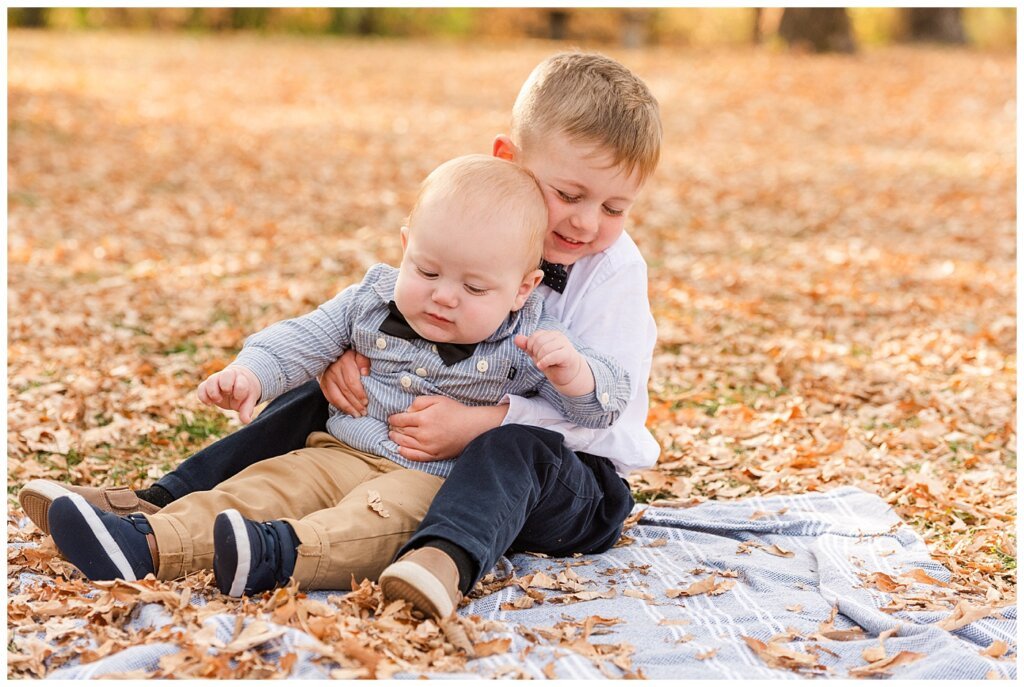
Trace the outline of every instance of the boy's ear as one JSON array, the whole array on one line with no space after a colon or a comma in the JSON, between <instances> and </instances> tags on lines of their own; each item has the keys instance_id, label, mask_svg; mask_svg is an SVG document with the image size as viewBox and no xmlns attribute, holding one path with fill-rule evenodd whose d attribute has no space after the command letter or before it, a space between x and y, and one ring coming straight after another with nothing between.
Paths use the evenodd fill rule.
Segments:
<instances>
[{"instance_id":1,"label":"boy's ear","mask_svg":"<svg viewBox=\"0 0 1024 687\"><path fill-rule=\"evenodd\" d=\"M517 311L522 308L527 299L534 290L542 281L544 273L541 269L537 269L525 275L516 295L514 302L513 312Z\"/></svg>"},{"instance_id":2,"label":"boy's ear","mask_svg":"<svg viewBox=\"0 0 1024 687\"><path fill-rule=\"evenodd\" d=\"M408 226L403 225L400 230L401 244L403 252L406 250L408 239L409 230Z\"/></svg>"},{"instance_id":3,"label":"boy's ear","mask_svg":"<svg viewBox=\"0 0 1024 687\"><path fill-rule=\"evenodd\" d=\"M506 160L514 162L518 162L521 153L518 148L507 135L502 134L497 136L493 143L493 148L492 152L493 156Z\"/></svg>"}]
</instances>

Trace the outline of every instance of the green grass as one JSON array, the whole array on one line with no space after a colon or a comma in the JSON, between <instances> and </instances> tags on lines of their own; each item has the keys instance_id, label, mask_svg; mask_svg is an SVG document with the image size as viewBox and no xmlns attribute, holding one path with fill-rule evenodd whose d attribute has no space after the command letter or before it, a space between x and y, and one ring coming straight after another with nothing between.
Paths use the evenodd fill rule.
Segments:
<instances>
[{"instance_id":1,"label":"green grass","mask_svg":"<svg viewBox=\"0 0 1024 687\"><path fill-rule=\"evenodd\" d=\"M990 551L999 559L1005 570L1016 570L1016 559L1014 554L1003 551L1001 547L993 546Z\"/></svg>"},{"instance_id":2,"label":"green grass","mask_svg":"<svg viewBox=\"0 0 1024 687\"><path fill-rule=\"evenodd\" d=\"M175 436L180 437L184 432L192 441L202 441L211 437L220 437L227 433L228 427L228 418L219 412L203 412L195 414L191 421L183 415L179 415L178 424L170 430Z\"/></svg>"},{"instance_id":3,"label":"green grass","mask_svg":"<svg viewBox=\"0 0 1024 687\"><path fill-rule=\"evenodd\" d=\"M655 491L633 491L632 494L635 502L639 504L645 504L655 500L664 498L669 499L676 498L675 494L669 491L661 490Z\"/></svg>"},{"instance_id":4,"label":"green grass","mask_svg":"<svg viewBox=\"0 0 1024 687\"><path fill-rule=\"evenodd\" d=\"M199 350L197 346L191 339L186 341L176 342L161 351L164 355L170 355L182 353L192 356Z\"/></svg>"}]
</instances>

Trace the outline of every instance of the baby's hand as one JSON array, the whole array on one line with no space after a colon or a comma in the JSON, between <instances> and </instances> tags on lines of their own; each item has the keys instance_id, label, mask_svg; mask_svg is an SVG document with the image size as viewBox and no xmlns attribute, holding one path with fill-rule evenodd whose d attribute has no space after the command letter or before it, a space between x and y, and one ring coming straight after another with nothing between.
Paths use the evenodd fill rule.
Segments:
<instances>
[{"instance_id":1,"label":"baby's hand","mask_svg":"<svg viewBox=\"0 0 1024 687\"><path fill-rule=\"evenodd\" d=\"M538 369L564 394L573 396L586 394L593 390L594 382L588 365L582 356L563 333L555 331L537 330L529 337L518 335L515 340L516 345L529 355Z\"/></svg>"},{"instance_id":2,"label":"baby's hand","mask_svg":"<svg viewBox=\"0 0 1024 687\"><path fill-rule=\"evenodd\" d=\"M231 365L223 370L212 375L199 385L197 393L199 398L203 403L237 411L242 422L247 424L251 421L253 411L261 396L262 391L260 381L252 371L239 365Z\"/></svg>"}]
</instances>

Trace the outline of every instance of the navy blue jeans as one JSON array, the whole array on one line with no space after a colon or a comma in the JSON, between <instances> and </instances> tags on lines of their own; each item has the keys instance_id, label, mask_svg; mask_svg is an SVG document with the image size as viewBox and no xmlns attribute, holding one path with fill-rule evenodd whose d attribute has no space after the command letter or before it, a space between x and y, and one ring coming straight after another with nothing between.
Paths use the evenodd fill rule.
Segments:
<instances>
[{"instance_id":1,"label":"navy blue jeans","mask_svg":"<svg viewBox=\"0 0 1024 687\"><path fill-rule=\"evenodd\" d=\"M556 556L607 551L618 540L623 524L634 504L630 489L606 458L571 451L562 444L563 436L553 431L522 425L506 425L486 432L467 446L437 494L423 521L398 556L430 539L441 538L457 544L469 554L475 566L474 584L508 551L530 551Z\"/></svg>"},{"instance_id":2,"label":"navy blue jeans","mask_svg":"<svg viewBox=\"0 0 1024 687\"><path fill-rule=\"evenodd\" d=\"M318 383L314 380L280 396L272 402L250 423L193 455L181 463L176 469L160 478L156 484L165 489L176 499L193 492L208 490L257 462L303 448L309 434L315 431L325 431L329 405L320 388Z\"/></svg>"}]
</instances>

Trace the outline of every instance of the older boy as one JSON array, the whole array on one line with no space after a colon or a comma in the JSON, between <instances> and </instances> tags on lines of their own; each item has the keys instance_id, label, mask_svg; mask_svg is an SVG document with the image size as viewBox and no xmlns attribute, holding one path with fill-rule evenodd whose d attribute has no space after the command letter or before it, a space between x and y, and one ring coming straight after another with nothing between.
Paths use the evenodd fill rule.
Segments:
<instances>
[{"instance_id":1,"label":"older boy","mask_svg":"<svg viewBox=\"0 0 1024 687\"><path fill-rule=\"evenodd\" d=\"M372 398L367 413L357 417L332 410L326 433L312 434L305 449L259 462L210 491L193 493L153 515L116 516L91 506L78 494L56 498L48 512L50 531L60 551L91 579L139 578L153 571L164 580L212 565L221 591L236 596L264 591L295 577L304 589L344 588L353 576L375 579L418 522L454 461L416 462L402 457L388 435L386 419L421 394L448 395L470 405L495 404L507 393L533 393L557 407L577 425L609 427L629 397L629 377L609 359L577 351L556 321L543 315L541 298L531 295L543 275L539 268L547 211L534 177L520 166L492 157L472 154L443 164L425 180L407 226L402 228L403 258L399 269L377 264L362 281L306 316L281 322L249 338L235 362L199 385L202 401L237 410L246 420L258 401L270 399L317 376L346 349L358 350L372 360L372 374L365 379Z\"/></svg>"},{"instance_id":2,"label":"older boy","mask_svg":"<svg viewBox=\"0 0 1024 687\"><path fill-rule=\"evenodd\" d=\"M613 358L629 372L633 395L619 420L610 430L596 431L570 424L544 399L510 396L508 405L468 407L443 398L419 396L408 411L389 418L401 456L422 460L458 456L476 438L471 450L484 466L505 460L504 449L522 440L524 448L515 464L519 476L469 475L467 480L450 479L436 497L436 505L464 501L482 509L472 514L471 523L505 499L504 484L523 484L524 492L508 516L476 523L481 537L492 542L483 547L473 532L453 532L433 537L435 546L449 549L421 568L454 598L455 586L466 592L507 547L538 551L590 551L613 544L633 503L621 475L655 464L660 448L644 426L647 412L647 383L657 331L647 301L647 264L622 226L631 205L658 162L662 135L656 102L643 83L621 64L599 55L563 52L543 61L528 78L515 103L510 136L500 136L494 141L493 155L521 163L539 177L548 207L548 231L544 248L545 259L566 267L548 269L551 275L539 289L550 312L581 340ZM191 491L210 488L259 459L300 447L307 434L322 428L328 411L319 387L311 383L269 405L253 423L201 451L138 495L160 506ZM358 383L361 366L348 354L326 372L322 390L334 405L347 412L358 413L367 401ZM120 512L153 507L125 488L110 490L71 486L110 511L115 497ZM45 528L45 509L52 495L29 484L18 497L34 522ZM412 544L423 546L423 533L436 526L435 513L429 513ZM538 539L555 524L558 549ZM432 614L446 604L434 593L435 601L420 607ZM566 503L582 505L571 520L564 517ZM45 488L65 493L65 488L49 481ZM476 460L458 460L457 472Z\"/></svg>"},{"instance_id":3,"label":"older boy","mask_svg":"<svg viewBox=\"0 0 1024 687\"><path fill-rule=\"evenodd\" d=\"M623 231L624 218L659 159L661 131L656 102L642 82L620 64L598 55L567 53L544 60L528 78L514 104L511 137L499 136L493 154L522 163L538 177L548 205L548 230L543 251L546 260L566 266L567 278L539 288L547 306L577 337L623 364L633 380L632 397L618 422L608 430L590 430L566 423L545 400L511 397L500 427L479 434L462 449L455 468L397 562L381 573L380 582L385 598L404 598L425 614L444 617L506 550L524 550L559 555L605 551L615 543L633 503L623 475L656 462L659 447L644 426L647 410L646 386L656 334L647 299L646 266L634 243ZM419 398L410 412L391 419L404 455L444 457L453 447L431 442L423 430L456 434L458 425L472 426L472 416L492 411L458 407L447 401Z\"/></svg>"}]
</instances>

